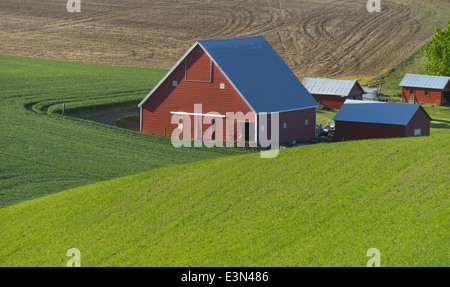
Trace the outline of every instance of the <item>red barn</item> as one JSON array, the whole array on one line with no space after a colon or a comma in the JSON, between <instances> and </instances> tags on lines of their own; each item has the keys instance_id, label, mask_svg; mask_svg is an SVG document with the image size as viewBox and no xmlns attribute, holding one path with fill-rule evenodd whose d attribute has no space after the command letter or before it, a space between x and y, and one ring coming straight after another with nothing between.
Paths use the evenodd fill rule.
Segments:
<instances>
[{"instance_id":1,"label":"red barn","mask_svg":"<svg viewBox=\"0 0 450 287\"><path fill-rule=\"evenodd\" d=\"M410 103L433 104L439 105L446 104L450 103L450 77L434 76L422 75L410 74L406 74L405 76L399 85L402 87L402 100Z\"/></svg>"},{"instance_id":2,"label":"red barn","mask_svg":"<svg viewBox=\"0 0 450 287\"><path fill-rule=\"evenodd\" d=\"M347 100L333 119L335 122L335 140L337 141L382 138L409 137L418 136L430 136L430 123L431 119L421 105L417 104L388 103L384 102L357 101Z\"/></svg>"},{"instance_id":3,"label":"red barn","mask_svg":"<svg viewBox=\"0 0 450 287\"><path fill-rule=\"evenodd\" d=\"M141 112L141 132L162 135L171 135L173 131L183 132L184 137L210 139L222 138L226 141L232 141L244 136L251 141L258 138L259 133L270 133L270 127L260 119L261 115L279 113L279 130L280 142L315 136L315 124L317 103L281 58L262 36L247 38L197 41L156 86L139 105ZM231 132L225 128L225 122L222 129L212 129L213 123L229 121L235 121L235 129ZM183 119L182 123L173 121L174 114ZM184 133L191 126L190 134ZM234 119L228 114L235 114Z\"/></svg>"},{"instance_id":4,"label":"red barn","mask_svg":"<svg viewBox=\"0 0 450 287\"><path fill-rule=\"evenodd\" d=\"M332 109L339 110L344 103L348 99L359 100L363 100L363 95L365 92L357 80L340 80L336 79L316 78L310 78L306 77L303 81L305 87L316 100L322 105Z\"/></svg>"}]
</instances>

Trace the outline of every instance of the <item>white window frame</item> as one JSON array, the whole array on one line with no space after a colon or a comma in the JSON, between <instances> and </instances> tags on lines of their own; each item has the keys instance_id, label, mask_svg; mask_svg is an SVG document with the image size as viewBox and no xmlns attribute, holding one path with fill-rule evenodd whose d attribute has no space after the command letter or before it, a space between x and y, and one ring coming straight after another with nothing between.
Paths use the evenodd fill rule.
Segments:
<instances>
[{"instance_id":1,"label":"white window frame","mask_svg":"<svg viewBox=\"0 0 450 287\"><path fill-rule=\"evenodd\" d=\"M220 83L219 88L222 90L226 89L225 88L225 83Z\"/></svg>"},{"instance_id":2,"label":"white window frame","mask_svg":"<svg viewBox=\"0 0 450 287\"><path fill-rule=\"evenodd\" d=\"M177 87L178 85L178 81L174 80L173 79L172 85L173 87Z\"/></svg>"}]
</instances>

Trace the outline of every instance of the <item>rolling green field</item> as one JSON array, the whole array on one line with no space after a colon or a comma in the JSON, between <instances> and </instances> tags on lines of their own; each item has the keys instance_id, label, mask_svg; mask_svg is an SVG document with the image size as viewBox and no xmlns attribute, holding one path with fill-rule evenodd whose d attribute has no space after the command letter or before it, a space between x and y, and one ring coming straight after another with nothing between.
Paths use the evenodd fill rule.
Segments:
<instances>
[{"instance_id":1,"label":"rolling green field","mask_svg":"<svg viewBox=\"0 0 450 287\"><path fill-rule=\"evenodd\" d=\"M382 266L449 266L448 248L449 212L448 204L450 151L448 134L429 137L382 140L371 140L306 146L282 150L276 159L263 159L257 154L228 157L160 169L137 175L89 185L0 209L0 266L64 266L69 259L66 255L68 249L77 248L81 251L81 266L364 266L369 259L366 255L368 248L380 249Z\"/></svg>"},{"instance_id":2,"label":"rolling green field","mask_svg":"<svg viewBox=\"0 0 450 287\"><path fill-rule=\"evenodd\" d=\"M450 107L424 106L433 119L430 137L371 140L311 145L280 150L279 156L273 159L262 159L259 154L239 149L173 148L169 139L135 132L86 120L60 116L62 103L66 103L66 113L90 112L140 101L166 72L162 70L103 66L6 56L0 56L0 207L0 266L65 266L70 257L66 256L67 249L74 248L81 250L81 266L365 266L370 258L365 255L369 248L380 249L382 266L450 266L449 249L449 210L448 206L450 163ZM328 111L318 111L317 121L326 124L336 113Z\"/></svg>"},{"instance_id":3,"label":"rolling green field","mask_svg":"<svg viewBox=\"0 0 450 287\"><path fill-rule=\"evenodd\" d=\"M176 149L170 143L170 139L157 136L146 135L89 121L60 116L62 103L66 103L66 114L95 111L106 106L110 107L139 102L165 74L166 70L105 66L0 55L0 207L6 206L83 185L151 170L156 168L245 152L238 149Z\"/></svg>"}]
</instances>

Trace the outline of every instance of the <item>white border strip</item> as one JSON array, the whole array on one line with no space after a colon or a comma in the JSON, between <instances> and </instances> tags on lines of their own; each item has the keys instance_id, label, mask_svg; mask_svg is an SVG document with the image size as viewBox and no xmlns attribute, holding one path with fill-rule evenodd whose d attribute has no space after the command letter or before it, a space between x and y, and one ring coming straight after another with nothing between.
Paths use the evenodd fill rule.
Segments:
<instances>
[{"instance_id":1,"label":"white border strip","mask_svg":"<svg viewBox=\"0 0 450 287\"><path fill-rule=\"evenodd\" d=\"M223 115L209 114L192 113L182 112L170 112L170 114L181 115L190 115L197 116L212 117L225 118L227 117Z\"/></svg>"}]
</instances>

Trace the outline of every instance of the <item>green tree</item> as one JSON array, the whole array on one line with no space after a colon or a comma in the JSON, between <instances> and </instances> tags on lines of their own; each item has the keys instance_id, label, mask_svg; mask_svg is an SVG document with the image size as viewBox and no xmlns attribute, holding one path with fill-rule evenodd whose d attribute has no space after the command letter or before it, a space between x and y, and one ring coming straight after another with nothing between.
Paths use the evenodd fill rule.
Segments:
<instances>
[{"instance_id":1,"label":"green tree","mask_svg":"<svg viewBox=\"0 0 450 287\"><path fill-rule=\"evenodd\" d=\"M426 45L424 49L426 56L428 59L428 64L425 66L430 74L440 76L450 76L450 20L448 20L446 28L442 30L440 28L436 28L436 34L432 38L432 42Z\"/></svg>"}]
</instances>

